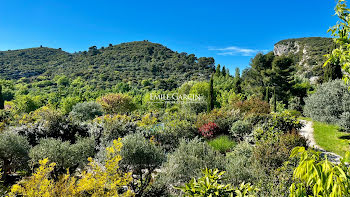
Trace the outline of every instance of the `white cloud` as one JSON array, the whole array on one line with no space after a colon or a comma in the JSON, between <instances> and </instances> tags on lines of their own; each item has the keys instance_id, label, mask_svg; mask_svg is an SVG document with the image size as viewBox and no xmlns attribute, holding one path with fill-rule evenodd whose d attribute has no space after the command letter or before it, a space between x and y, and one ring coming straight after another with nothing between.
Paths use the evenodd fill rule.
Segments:
<instances>
[{"instance_id":1,"label":"white cloud","mask_svg":"<svg viewBox=\"0 0 350 197\"><path fill-rule=\"evenodd\" d=\"M253 56L257 53L260 52L264 52L264 53L268 51L269 50L260 50L252 49L242 48L235 46L229 46L231 47L219 48L210 47L207 49L214 51L218 51L217 55L230 56Z\"/></svg>"}]
</instances>

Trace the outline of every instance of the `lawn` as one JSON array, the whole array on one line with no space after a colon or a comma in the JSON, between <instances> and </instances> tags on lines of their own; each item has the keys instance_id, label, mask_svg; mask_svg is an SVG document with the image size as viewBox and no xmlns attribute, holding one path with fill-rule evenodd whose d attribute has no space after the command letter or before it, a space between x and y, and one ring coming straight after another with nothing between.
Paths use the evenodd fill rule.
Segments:
<instances>
[{"instance_id":1,"label":"lawn","mask_svg":"<svg viewBox=\"0 0 350 197\"><path fill-rule=\"evenodd\" d=\"M318 145L324 149L328 151L333 152L341 156L344 156L346 151L350 151L350 134L345 132L340 132L338 126L319 122L313 121L314 135L315 140Z\"/></svg>"}]
</instances>

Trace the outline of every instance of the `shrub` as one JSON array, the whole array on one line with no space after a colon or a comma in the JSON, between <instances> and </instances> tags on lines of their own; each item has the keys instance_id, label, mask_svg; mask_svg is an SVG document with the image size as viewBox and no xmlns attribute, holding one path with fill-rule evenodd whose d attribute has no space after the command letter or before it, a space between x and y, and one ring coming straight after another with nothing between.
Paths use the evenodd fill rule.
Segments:
<instances>
[{"instance_id":1,"label":"shrub","mask_svg":"<svg viewBox=\"0 0 350 197\"><path fill-rule=\"evenodd\" d=\"M215 123L211 122L208 123L199 128L199 131L203 137L207 138L211 138L218 133L218 127Z\"/></svg>"},{"instance_id":2,"label":"shrub","mask_svg":"<svg viewBox=\"0 0 350 197\"><path fill-rule=\"evenodd\" d=\"M320 159L320 153L310 150L306 151L304 147L297 147L292 150L291 155L292 158L298 158L299 160L298 166L294 169L293 176L293 182L290 187L291 197L304 196L349 196L350 194L348 189L350 186L348 175L349 173L349 169L346 163L350 162L349 161L349 151L346 156L339 164L335 164L325 159Z\"/></svg>"},{"instance_id":3,"label":"shrub","mask_svg":"<svg viewBox=\"0 0 350 197\"><path fill-rule=\"evenodd\" d=\"M268 125L269 127L273 127L275 130L279 130L285 133L288 132L292 132L300 130L302 127L302 125L300 121L288 111L284 111L280 113L273 113L272 117L273 118L269 120Z\"/></svg>"},{"instance_id":4,"label":"shrub","mask_svg":"<svg viewBox=\"0 0 350 197\"><path fill-rule=\"evenodd\" d=\"M63 113L66 114L70 113L73 109L74 106L78 103L79 103L80 99L79 97L65 97L64 99L63 97L60 103L60 106Z\"/></svg>"},{"instance_id":5,"label":"shrub","mask_svg":"<svg viewBox=\"0 0 350 197\"><path fill-rule=\"evenodd\" d=\"M301 99L298 97L294 97L292 98L291 98L288 104L289 104L288 106L289 110L295 110L300 112L301 110L302 112L302 108Z\"/></svg>"},{"instance_id":6,"label":"shrub","mask_svg":"<svg viewBox=\"0 0 350 197\"><path fill-rule=\"evenodd\" d=\"M134 178L134 184L132 184L132 188L136 194L141 196L146 188L150 183L152 174L155 169L160 166L165 159L165 155L163 150L151 142L147 140L139 133L135 134L131 134L123 138L122 142L123 146L121 150L121 155L123 158L121 164L129 170L126 171L133 171L137 178Z\"/></svg>"},{"instance_id":7,"label":"shrub","mask_svg":"<svg viewBox=\"0 0 350 197\"><path fill-rule=\"evenodd\" d=\"M70 113L70 115L73 119L81 121L84 121L91 120L103 114L103 110L101 105L93 101L91 101L89 102L79 103L75 105Z\"/></svg>"},{"instance_id":8,"label":"shrub","mask_svg":"<svg viewBox=\"0 0 350 197\"><path fill-rule=\"evenodd\" d=\"M198 129L207 124L211 122L216 124L218 127L218 133L227 133L231 126L233 122L238 121L236 120L240 119L240 115L238 111L233 110L231 111L227 111L222 109L218 110L219 109L215 109L208 113L203 113L199 115L198 114L197 120L195 124Z\"/></svg>"},{"instance_id":9,"label":"shrub","mask_svg":"<svg viewBox=\"0 0 350 197\"><path fill-rule=\"evenodd\" d=\"M266 114L270 113L270 104L256 97L252 97L244 101L239 101L233 104L233 108L238 109L241 113L250 114Z\"/></svg>"},{"instance_id":10,"label":"shrub","mask_svg":"<svg viewBox=\"0 0 350 197\"><path fill-rule=\"evenodd\" d=\"M130 133L134 133L137 131L137 127L136 122L133 122L131 118L129 116L123 115L107 115L100 117L96 118L91 126L90 125L89 131L90 135L94 138L95 138L96 143L98 144L102 147L106 147L111 142L115 139L121 138Z\"/></svg>"},{"instance_id":11,"label":"shrub","mask_svg":"<svg viewBox=\"0 0 350 197\"><path fill-rule=\"evenodd\" d=\"M83 167L86 163L88 157L92 157L94 155L95 147L94 140L89 138L83 139L79 139L75 144L71 144L68 142L63 142L58 139L49 138L40 140L40 143L31 149L29 155L31 159L31 165L33 166L39 163L37 161L47 158L51 161L56 163L56 172L65 172L69 168L74 171L75 168L79 167Z\"/></svg>"},{"instance_id":12,"label":"shrub","mask_svg":"<svg viewBox=\"0 0 350 197\"><path fill-rule=\"evenodd\" d=\"M30 144L34 146L39 143L40 138L59 138L65 141L69 141L74 144L76 140L76 136L86 137L88 134L88 129L87 125L86 125L71 121L70 119L66 117L62 114L56 111L52 110L47 110L42 112L41 117L37 119L34 123L27 124L20 127L13 128L13 130L24 136L26 136Z\"/></svg>"},{"instance_id":13,"label":"shrub","mask_svg":"<svg viewBox=\"0 0 350 197\"><path fill-rule=\"evenodd\" d=\"M307 147L307 142L305 138L297 134L284 134L275 139L268 139L259 141L256 145L254 152L254 158L264 167L269 170L274 169L281 167L284 162L288 160L290 152L294 147L300 146Z\"/></svg>"},{"instance_id":14,"label":"shrub","mask_svg":"<svg viewBox=\"0 0 350 197\"><path fill-rule=\"evenodd\" d=\"M209 141L208 142L209 145L213 147L213 148L221 153L225 153L231 150L236 144L236 142L231 139L227 136L225 135L223 135Z\"/></svg>"},{"instance_id":15,"label":"shrub","mask_svg":"<svg viewBox=\"0 0 350 197\"><path fill-rule=\"evenodd\" d=\"M252 133L252 127L250 123L244 120L239 120L235 122L234 122L231 127L230 132L232 136L240 140L243 140L243 138L251 133Z\"/></svg>"},{"instance_id":16,"label":"shrub","mask_svg":"<svg viewBox=\"0 0 350 197\"><path fill-rule=\"evenodd\" d=\"M145 137L150 139L151 137L155 143L163 147L167 151L172 151L178 147L180 140L184 138L187 139L192 139L199 134L192 121L196 118L194 114L188 114L180 112L173 113L165 113L160 119L161 123L155 124L151 126L143 127L142 131Z\"/></svg>"},{"instance_id":17,"label":"shrub","mask_svg":"<svg viewBox=\"0 0 350 197\"><path fill-rule=\"evenodd\" d=\"M167 184L178 185L182 183L188 182L192 177L197 177L200 175L201 169L206 168L216 168L223 169L223 157L218 153L211 148L206 142L202 142L197 138L190 141L186 140L182 140L179 146L173 153L169 154L167 162L163 165L161 177L162 181Z\"/></svg>"},{"instance_id":18,"label":"shrub","mask_svg":"<svg viewBox=\"0 0 350 197\"><path fill-rule=\"evenodd\" d=\"M253 147L253 146L246 142L242 142L236 145L233 151L227 154L226 157L227 160L225 168L227 173L226 173L225 177L227 178L227 182L229 182L233 184L233 185L237 185L242 182L256 182L259 174L258 169L252 157L254 148Z\"/></svg>"},{"instance_id":19,"label":"shrub","mask_svg":"<svg viewBox=\"0 0 350 197\"><path fill-rule=\"evenodd\" d=\"M346 131L350 131L350 112L344 112L340 115L340 119L338 123L342 128L343 129Z\"/></svg>"},{"instance_id":20,"label":"shrub","mask_svg":"<svg viewBox=\"0 0 350 197\"><path fill-rule=\"evenodd\" d=\"M304 114L312 119L317 121L330 123L337 124L341 115L345 112L350 112L350 94L347 87L342 80L335 80L325 83L324 83L317 88L316 92L308 96L305 100Z\"/></svg>"},{"instance_id":21,"label":"shrub","mask_svg":"<svg viewBox=\"0 0 350 197\"><path fill-rule=\"evenodd\" d=\"M217 170L206 169L202 171L203 174L204 175L197 180L196 179L192 179L189 183L187 183L182 187L178 187L177 189L181 190L184 194L184 195L189 197L202 196L223 197L235 196L234 195L234 191L233 187L229 184L225 185L222 182L222 177L225 172L223 171L221 172Z\"/></svg>"},{"instance_id":22,"label":"shrub","mask_svg":"<svg viewBox=\"0 0 350 197\"><path fill-rule=\"evenodd\" d=\"M118 93L119 94L110 94L100 97L102 98L97 99L97 102L101 104L103 108L106 112L107 113L114 114L112 113L119 114L124 114L128 112L130 112L135 109L135 105L133 102L131 97L127 95Z\"/></svg>"},{"instance_id":23,"label":"shrub","mask_svg":"<svg viewBox=\"0 0 350 197\"><path fill-rule=\"evenodd\" d=\"M43 102L43 98L40 96L22 95L19 96L18 95L14 101L16 110L19 112L23 112L28 113L37 109L38 109L44 105Z\"/></svg>"},{"instance_id":24,"label":"shrub","mask_svg":"<svg viewBox=\"0 0 350 197\"><path fill-rule=\"evenodd\" d=\"M4 179L6 180L8 174L17 170L25 169L27 166L27 161L29 160L28 153L30 146L28 142L25 137L21 136L14 132L10 131L7 131L0 133L0 150L1 168L4 173Z\"/></svg>"},{"instance_id":25,"label":"shrub","mask_svg":"<svg viewBox=\"0 0 350 197\"><path fill-rule=\"evenodd\" d=\"M103 197L116 196L134 196L132 191L127 188L131 181L131 173L124 173L119 170L119 161L122 159L119 153L122 146L120 139L114 141L112 146L107 149L107 159L105 164L97 164L91 157L89 160L88 170L83 171L78 177L71 176L68 172L62 176L56 181L50 178L51 173L54 169L56 165L55 163L49 163L49 159L40 160L39 163L40 167L36 169L34 174L30 177L27 177L23 179L18 183L12 186L10 196L86 196L99 196Z\"/></svg>"}]
</instances>

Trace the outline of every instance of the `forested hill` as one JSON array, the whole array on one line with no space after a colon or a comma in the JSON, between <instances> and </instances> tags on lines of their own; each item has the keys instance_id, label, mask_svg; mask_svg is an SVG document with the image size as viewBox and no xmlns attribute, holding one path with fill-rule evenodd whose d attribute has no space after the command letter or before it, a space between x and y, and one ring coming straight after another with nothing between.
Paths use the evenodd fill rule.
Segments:
<instances>
[{"instance_id":1,"label":"forested hill","mask_svg":"<svg viewBox=\"0 0 350 197\"><path fill-rule=\"evenodd\" d=\"M71 78L75 78L79 76L97 85L113 85L119 82L130 82L134 85L140 84L145 80L150 79L158 86L166 86L159 88L166 89L170 89L188 80L198 80L208 79L214 65L214 59L204 57L198 58L193 54L181 53L175 52L160 44L152 43L148 41L137 41L115 45L110 45L99 49L94 46L85 51L71 54L58 49L42 47L18 50L0 51L0 78L11 79L18 79L23 77L35 79L39 76L44 76L52 78L58 75L65 75Z\"/></svg>"}]
</instances>

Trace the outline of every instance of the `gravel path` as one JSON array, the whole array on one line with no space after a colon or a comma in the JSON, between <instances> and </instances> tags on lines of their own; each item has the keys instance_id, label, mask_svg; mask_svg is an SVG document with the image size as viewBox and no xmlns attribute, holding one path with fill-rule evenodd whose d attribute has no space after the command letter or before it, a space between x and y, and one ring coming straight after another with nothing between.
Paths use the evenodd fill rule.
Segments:
<instances>
[{"instance_id":1,"label":"gravel path","mask_svg":"<svg viewBox=\"0 0 350 197\"><path fill-rule=\"evenodd\" d=\"M330 162L339 163L341 158L342 157L332 152L329 152L323 149L317 145L313 135L314 131L313 126L312 128L312 123L311 121L301 120L304 126L302 128L299 132L299 134L303 136L307 139L308 143L308 146L315 149L315 150L320 151L322 156L326 155Z\"/></svg>"}]
</instances>

